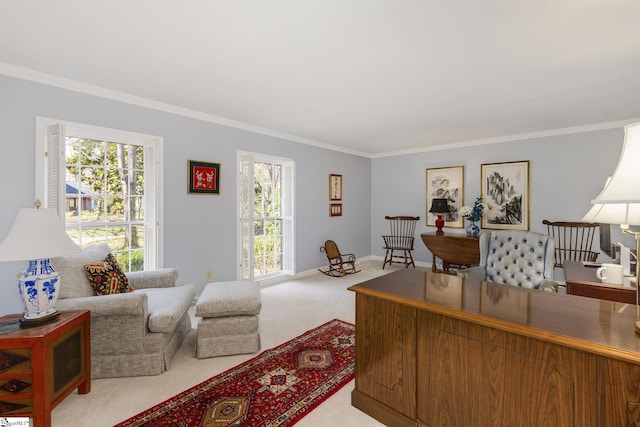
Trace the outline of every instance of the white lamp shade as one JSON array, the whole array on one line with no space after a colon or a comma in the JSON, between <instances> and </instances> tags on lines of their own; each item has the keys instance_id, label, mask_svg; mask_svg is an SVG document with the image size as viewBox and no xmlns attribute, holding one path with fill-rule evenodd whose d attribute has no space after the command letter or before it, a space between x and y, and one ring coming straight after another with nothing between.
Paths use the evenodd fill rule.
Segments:
<instances>
[{"instance_id":1,"label":"white lamp shade","mask_svg":"<svg viewBox=\"0 0 640 427\"><path fill-rule=\"evenodd\" d=\"M610 179L602 191L592 202L593 204L626 203L640 203L640 123L636 123L625 126L625 137L622 152L617 165ZM631 225L638 222L627 222Z\"/></svg>"},{"instance_id":2,"label":"white lamp shade","mask_svg":"<svg viewBox=\"0 0 640 427\"><path fill-rule=\"evenodd\" d=\"M21 208L11 229L0 245L0 261L12 261L35 260L67 255L80 251L80 247L74 243L66 233L60 218L54 209Z\"/></svg>"},{"instance_id":3,"label":"white lamp shade","mask_svg":"<svg viewBox=\"0 0 640 427\"><path fill-rule=\"evenodd\" d=\"M615 204L594 204L590 210L582 219L582 221L589 222L613 224L640 225L640 203L617 203Z\"/></svg>"}]
</instances>

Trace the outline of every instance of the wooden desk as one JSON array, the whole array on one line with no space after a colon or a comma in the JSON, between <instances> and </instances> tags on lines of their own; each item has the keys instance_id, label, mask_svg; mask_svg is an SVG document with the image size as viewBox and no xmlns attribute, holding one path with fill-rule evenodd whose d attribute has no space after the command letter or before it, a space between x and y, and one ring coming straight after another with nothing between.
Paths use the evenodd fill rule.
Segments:
<instances>
[{"instance_id":1,"label":"wooden desk","mask_svg":"<svg viewBox=\"0 0 640 427\"><path fill-rule=\"evenodd\" d=\"M580 261L565 261L563 269L567 290L567 294L584 296L589 297L632 304L636 304L636 288L633 286L626 286L606 284L597 279L596 274L597 267L585 267Z\"/></svg>"},{"instance_id":2,"label":"wooden desk","mask_svg":"<svg viewBox=\"0 0 640 427\"><path fill-rule=\"evenodd\" d=\"M439 258L443 261L443 267L442 271L447 272L452 268L466 268L478 264L480 259L479 250L479 238L460 234L453 234L437 235L434 233L422 233L421 237L425 245L433 254L432 272L436 272L441 271L437 268L436 259Z\"/></svg>"},{"instance_id":3,"label":"wooden desk","mask_svg":"<svg viewBox=\"0 0 640 427\"><path fill-rule=\"evenodd\" d=\"M32 417L34 427L51 427L51 410L77 387L79 395L90 392L91 377L90 372L90 320L89 311L63 311L56 320L38 327L20 328L17 323L22 314L0 317L0 414L4 417Z\"/></svg>"},{"instance_id":4,"label":"wooden desk","mask_svg":"<svg viewBox=\"0 0 640 427\"><path fill-rule=\"evenodd\" d=\"M532 290L482 282L466 282L454 276L416 270L400 270L348 288L356 293L356 350L355 385L351 404L388 426L570 426L631 426L640 421L640 340L635 331L635 306L608 301Z\"/></svg>"}]
</instances>

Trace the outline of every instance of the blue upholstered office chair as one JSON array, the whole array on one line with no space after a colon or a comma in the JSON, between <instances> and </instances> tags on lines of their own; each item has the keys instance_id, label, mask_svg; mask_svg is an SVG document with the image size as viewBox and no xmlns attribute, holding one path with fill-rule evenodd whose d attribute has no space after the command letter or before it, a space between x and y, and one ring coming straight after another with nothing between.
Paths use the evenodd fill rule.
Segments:
<instances>
[{"instance_id":1,"label":"blue upholstered office chair","mask_svg":"<svg viewBox=\"0 0 640 427\"><path fill-rule=\"evenodd\" d=\"M458 275L465 278L480 280L515 286L552 291L557 292L557 284L553 279L555 240L550 236L534 232L524 231L492 230L494 231L484 231L479 238L480 261L479 266L459 271Z\"/></svg>"}]
</instances>

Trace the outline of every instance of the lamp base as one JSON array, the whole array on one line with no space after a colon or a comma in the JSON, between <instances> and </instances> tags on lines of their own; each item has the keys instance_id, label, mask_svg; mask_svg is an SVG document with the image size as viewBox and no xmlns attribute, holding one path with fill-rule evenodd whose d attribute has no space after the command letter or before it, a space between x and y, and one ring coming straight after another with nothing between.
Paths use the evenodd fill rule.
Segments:
<instances>
[{"instance_id":1,"label":"lamp base","mask_svg":"<svg viewBox=\"0 0 640 427\"><path fill-rule=\"evenodd\" d=\"M18 278L19 290L25 311L24 318L29 321L44 318L56 313L55 304L57 300L60 286L59 283L59 273L54 270L50 263L50 259L29 260L29 266L22 276Z\"/></svg>"},{"instance_id":2,"label":"lamp base","mask_svg":"<svg viewBox=\"0 0 640 427\"><path fill-rule=\"evenodd\" d=\"M56 311L55 312L42 317L30 319L31 318L23 318L25 317L19 319L19 324L21 328L26 328L38 326L48 323L56 319L60 314L60 312Z\"/></svg>"},{"instance_id":3,"label":"lamp base","mask_svg":"<svg viewBox=\"0 0 640 427\"><path fill-rule=\"evenodd\" d=\"M445 224L445 222L443 218L442 219L442 214L439 213L437 219L436 218L435 224L437 228L436 235L442 235L444 234L443 229L442 229Z\"/></svg>"}]
</instances>

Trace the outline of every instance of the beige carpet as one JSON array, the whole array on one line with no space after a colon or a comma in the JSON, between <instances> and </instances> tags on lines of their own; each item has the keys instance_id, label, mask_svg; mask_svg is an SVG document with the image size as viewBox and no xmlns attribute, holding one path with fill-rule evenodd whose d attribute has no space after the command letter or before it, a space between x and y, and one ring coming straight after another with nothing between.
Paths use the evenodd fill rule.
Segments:
<instances>
[{"instance_id":1,"label":"beige carpet","mask_svg":"<svg viewBox=\"0 0 640 427\"><path fill-rule=\"evenodd\" d=\"M200 359L194 358L195 329L192 329L176 355L169 370L161 375L130 378L92 380L92 391L85 396L74 393L65 399L52 413L53 427L90 426L94 427L111 426L173 396L179 392L193 386L254 356L247 355ZM382 270L380 261L370 261L357 266L363 270L357 274L338 278L331 278L320 273L301 279L263 287L261 291L263 306L260 317L261 349L274 347L334 318L355 323L355 294L345 289L351 285L396 270L396 266ZM300 421L297 425L304 427L327 426L356 427L383 426L375 420L351 406L350 395L354 385L352 381ZM197 320L192 317L194 328Z\"/></svg>"}]
</instances>

